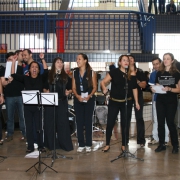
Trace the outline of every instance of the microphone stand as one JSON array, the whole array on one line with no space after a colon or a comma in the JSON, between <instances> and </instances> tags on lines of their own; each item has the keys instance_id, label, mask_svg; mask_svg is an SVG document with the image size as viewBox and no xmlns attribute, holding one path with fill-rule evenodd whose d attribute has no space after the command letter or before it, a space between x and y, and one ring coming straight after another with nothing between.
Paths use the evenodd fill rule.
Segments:
<instances>
[{"instance_id":1,"label":"microphone stand","mask_svg":"<svg viewBox=\"0 0 180 180\"><path fill-rule=\"evenodd\" d=\"M123 150L121 154L114 159L110 161L111 163L119 159L124 157L125 158L132 158L142 161L144 161L144 159L136 157L134 154L130 153L127 147L126 138L126 131L128 130L127 123L128 119L127 118L127 105L128 101L127 103L128 86L128 78L127 80L128 76L127 73L128 69L126 67L125 70L125 128L124 126L125 132L124 130L125 136L124 135L125 141L125 150Z\"/></svg>"},{"instance_id":2,"label":"microphone stand","mask_svg":"<svg viewBox=\"0 0 180 180\"><path fill-rule=\"evenodd\" d=\"M56 112L55 107L56 109L55 104L54 102L54 135L53 133L54 137L53 136L54 144L54 148L52 152L52 160L51 167L52 167L55 160L56 159L63 158L70 159L74 159L71 157L67 157L64 155L58 154L56 151L56 144L55 146L56 142L55 144L56 140ZM52 84L53 84L53 91L56 92L56 81L57 81L59 77L57 76L59 75L58 72L55 76L54 80Z\"/></svg>"}]
</instances>

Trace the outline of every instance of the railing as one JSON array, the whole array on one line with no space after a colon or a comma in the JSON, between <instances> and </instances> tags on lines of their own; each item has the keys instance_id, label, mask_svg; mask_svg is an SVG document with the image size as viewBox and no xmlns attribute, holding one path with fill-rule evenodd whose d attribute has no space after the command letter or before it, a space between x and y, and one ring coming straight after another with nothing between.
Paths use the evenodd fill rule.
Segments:
<instances>
[{"instance_id":1,"label":"railing","mask_svg":"<svg viewBox=\"0 0 180 180\"><path fill-rule=\"evenodd\" d=\"M137 17L147 15L149 14L133 11L107 11L103 10L95 11L86 11L68 10L66 11L27 11L17 12L13 11L9 12L0 12L0 44L7 44L8 51L13 51L19 49L30 48L34 52L39 52L44 50L44 52L66 52L89 51L93 52L114 51L130 53L135 52L152 52L153 47L153 34L155 34L155 19L152 17L150 21ZM143 24L142 28L138 28L138 24ZM66 14L66 17L61 16L61 14ZM11 16L6 16L7 14L11 14Z\"/></svg>"}]
</instances>

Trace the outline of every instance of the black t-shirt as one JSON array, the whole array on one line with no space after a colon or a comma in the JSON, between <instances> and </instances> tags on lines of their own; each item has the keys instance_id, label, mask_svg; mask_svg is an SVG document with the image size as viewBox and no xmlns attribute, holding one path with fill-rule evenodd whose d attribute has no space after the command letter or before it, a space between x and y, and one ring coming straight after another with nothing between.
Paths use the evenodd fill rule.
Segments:
<instances>
[{"instance_id":1,"label":"black t-shirt","mask_svg":"<svg viewBox=\"0 0 180 180\"><path fill-rule=\"evenodd\" d=\"M113 98L118 99L122 100L120 99L125 99L126 92L125 87L126 81L125 76L127 75L118 68L114 69L109 72L110 77L112 78L111 83L111 89L110 96ZM131 77L131 80L127 80L128 84L128 92L127 97L130 98L128 97L133 97L133 94L132 89L136 89L137 87L137 82L135 78L133 77Z\"/></svg>"},{"instance_id":2,"label":"black t-shirt","mask_svg":"<svg viewBox=\"0 0 180 180\"><path fill-rule=\"evenodd\" d=\"M4 91L5 97L14 97L23 95L21 93L21 92L24 88L24 84L21 82L20 82L15 79L13 79L13 81L5 86ZM23 75L23 67L18 65L17 67L17 71L16 74L21 75ZM4 74L3 77L5 74L4 72Z\"/></svg>"},{"instance_id":3,"label":"black t-shirt","mask_svg":"<svg viewBox=\"0 0 180 180\"><path fill-rule=\"evenodd\" d=\"M138 68L137 69L136 76L131 76L134 77L135 77L137 86L138 94L138 96L142 96L143 92L142 94L142 88L137 84L137 80L141 81L139 82L145 81L146 83L146 77L142 70Z\"/></svg>"},{"instance_id":4,"label":"black t-shirt","mask_svg":"<svg viewBox=\"0 0 180 180\"><path fill-rule=\"evenodd\" d=\"M0 66L0 77L4 77L5 71L5 67L1 65Z\"/></svg>"},{"instance_id":5,"label":"black t-shirt","mask_svg":"<svg viewBox=\"0 0 180 180\"><path fill-rule=\"evenodd\" d=\"M38 91L43 92L43 89L46 88L47 77L48 75L48 71L49 70L45 69L43 74L39 75L35 78L30 77L32 76L20 75L16 74L12 74L12 77L18 81L22 82L23 83L24 83L25 90L40 90Z\"/></svg>"},{"instance_id":6,"label":"black t-shirt","mask_svg":"<svg viewBox=\"0 0 180 180\"><path fill-rule=\"evenodd\" d=\"M177 72L172 75L168 72L166 71L163 73L159 71L158 70L156 77L155 83L157 83L164 86L164 87L167 86L172 88L176 88L176 84L178 84L178 82L180 79L180 73ZM165 94L157 94L157 101L160 98L166 99L170 99L175 100L177 99L177 93L172 93L174 92L167 91L167 93Z\"/></svg>"}]
</instances>

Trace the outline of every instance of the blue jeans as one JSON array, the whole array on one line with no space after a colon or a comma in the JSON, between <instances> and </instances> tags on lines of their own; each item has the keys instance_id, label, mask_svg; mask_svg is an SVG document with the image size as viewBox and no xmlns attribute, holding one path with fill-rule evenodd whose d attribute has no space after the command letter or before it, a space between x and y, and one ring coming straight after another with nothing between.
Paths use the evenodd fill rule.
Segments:
<instances>
[{"instance_id":1,"label":"blue jeans","mask_svg":"<svg viewBox=\"0 0 180 180\"><path fill-rule=\"evenodd\" d=\"M21 131L23 136L26 137L25 123L24 114L24 107L23 103L22 96L18 96L14 97L6 97L5 102L6 106L7 118L7 136L12 136L14 132L14 120L15 110L17 107L19 118L19 123L20 131Z\"/></svg>"}]
</instances>

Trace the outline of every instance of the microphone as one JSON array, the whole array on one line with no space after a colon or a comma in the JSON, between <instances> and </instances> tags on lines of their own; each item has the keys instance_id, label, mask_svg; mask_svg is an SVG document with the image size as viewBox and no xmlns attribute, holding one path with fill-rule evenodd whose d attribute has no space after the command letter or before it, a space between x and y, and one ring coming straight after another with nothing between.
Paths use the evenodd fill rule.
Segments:
<instances>
[{"instance_id":1,"label":"microphone","mask_svg":"<svg viewBox=\"0 0 180 180\"><path fill-rule=\"evenodd\" d=\"M55 76L55 80L58 81L59 79L59 74L61 74L61 70L57 70Z\"/></svg>"},{"instance_id":2,"label":"microphone","mask_svg":"<svg viewBox=\"0 0 180 180\"><path fill-rule=\"evenodd\" d=\"M125 72L127 75L128 70L128 66L125 66Z\"/></svg>"}]
</instances>

